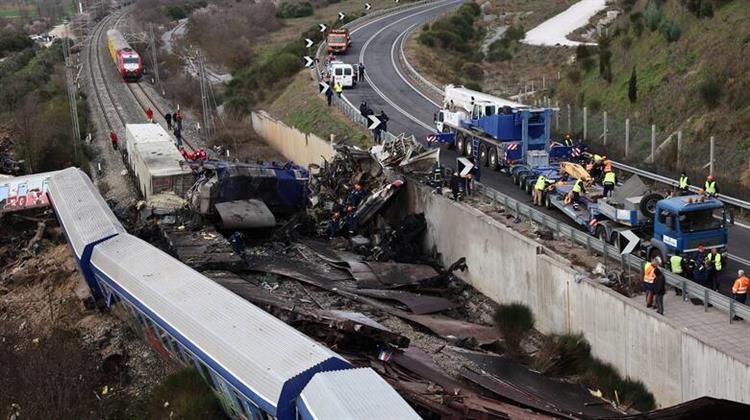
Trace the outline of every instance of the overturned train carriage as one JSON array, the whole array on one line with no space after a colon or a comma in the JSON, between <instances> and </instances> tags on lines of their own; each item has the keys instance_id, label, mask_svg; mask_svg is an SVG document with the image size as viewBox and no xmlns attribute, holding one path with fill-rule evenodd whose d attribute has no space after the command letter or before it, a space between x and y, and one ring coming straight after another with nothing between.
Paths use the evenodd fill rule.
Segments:
<instances>
[{"instance_id":1,"label":"overturned train carriage","mask_svg":"<svg viewBox=\"0 0 750 420\"><path fill-rule=\"evenodd\" d=\"M353 367L345 359L148 243L127 233L84 173L71 167L54 175L50 179L51 201L82 272L96 300L131 322L155 350L178 363L196 369L219 397L226 412L234 418L267 418L294 419L301 415L298 410L300 395L315 376L328 371L345 372ZM383 380L372 373L348 378L336 374L336 380L308 388L306 418L324 418L315 414L322 406L343 407L347 410L370 405L385 407L396 406L393 399L398 399L401 410L405 404ZM335 389L348 389L347 393L337 393Z\"/></svg>"}]
</instances>

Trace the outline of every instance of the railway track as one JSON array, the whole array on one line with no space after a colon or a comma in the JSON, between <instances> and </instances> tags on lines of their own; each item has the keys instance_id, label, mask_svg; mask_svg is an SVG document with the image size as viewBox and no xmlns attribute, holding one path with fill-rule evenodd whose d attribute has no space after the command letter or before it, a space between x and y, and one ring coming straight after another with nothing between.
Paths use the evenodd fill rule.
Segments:
<instances>
[{"instance_id":1,"label":"railway track","mask_svg":"<svg viewBox=\"0 0 750 420\"><path fill-rule=\"evenodd\" d=\"M108 15L96 26L87 50L89 74L91 78L96 102L102 111L108 130L115 132L124 133L126 124L130 122L143 122L133 120L131 116L127 115L121 103L123 98L114 94L108 79L106 66L113 66L108 56L102 62L102 53L107 54L106 48L102 39L107 29L117 27L127 14L126 10ZM139 83L126 83L120 79L119 83L124 83L134 100L144 112L150 107L159 116L164 116L164 111ZM194 144L183 135L182 140L189 150L197 150ZM104 53L101 48L105 48Z\"/></svg>"}]
</instances>

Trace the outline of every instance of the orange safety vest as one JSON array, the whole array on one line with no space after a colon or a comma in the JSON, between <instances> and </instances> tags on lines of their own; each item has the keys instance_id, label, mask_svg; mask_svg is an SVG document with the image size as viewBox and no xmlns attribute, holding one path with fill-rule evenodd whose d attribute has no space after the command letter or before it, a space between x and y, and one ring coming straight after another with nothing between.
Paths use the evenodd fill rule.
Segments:
<instances>
[{"instance_id":1,"label":"orange safety vest","mask_svg":"<svg viewBox=\"0 0 750 420\"><path fill-rule=\"evenodd\" d=\"M649 283L651 283L650 284L654 282L656 277L655 269L654 265L650 262L645 263L644 272L644 279L643 277L644 282Z\"/></svg>"},{"instance_id":2,"label":"orange safety vest","mask_svg":"<svg viewBox=\"0 0 750 420\"><path fill-rule=\"evenodd\" d=\"M747 276L743 275L735 280L732 290L732 294L746 294L750 285L750 280Z\"/></svg>"}]
</instances>

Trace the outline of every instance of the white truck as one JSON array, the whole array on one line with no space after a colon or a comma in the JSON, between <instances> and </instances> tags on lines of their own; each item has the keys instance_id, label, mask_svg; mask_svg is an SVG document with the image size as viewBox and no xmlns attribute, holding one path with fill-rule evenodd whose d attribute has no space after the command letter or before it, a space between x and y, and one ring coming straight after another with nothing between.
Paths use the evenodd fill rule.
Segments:
<instances>
[{"instance_id":1,"label":"white truck","mask_svg":"<svg viewBox=\"0 0 750 420\"><path fill-rule=\"evenodd\" d=\"M150 201L160 194L167 193L173 193L178 197L182 197L193 184L195 180L192 170L184 159L169 135L159 124L126 124L126 139L127 161L135 177L138 187L146 201Z\"/></svg>"},{"instance_id":2,"label":"white truck","mask_svg":"<svg viewBox=\"0 0 750 420\"><path fill-rule=\"evenodd\" d=\"M332 61L328 67L328 71L331 78L331 87L332 89L335 81L341 83L344 88L353 88L356 84L355 72L353 65L345 63L341 61Z\"/></svg>"}]
</instances>

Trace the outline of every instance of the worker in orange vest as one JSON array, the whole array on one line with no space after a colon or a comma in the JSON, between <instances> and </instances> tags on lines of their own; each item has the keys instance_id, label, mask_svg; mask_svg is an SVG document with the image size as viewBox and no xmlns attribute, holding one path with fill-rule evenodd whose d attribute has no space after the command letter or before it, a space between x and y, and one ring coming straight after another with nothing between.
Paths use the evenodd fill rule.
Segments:
<instances>
[{"instance_id":1,"label":"worker in orange vest","mask_svg":"<svg viewBox=\"0 0 750 420\"><path fill-rule=\"evenodd\" d=\"M653 285L656 278L656 270L661 262L661 258L657 256L650 262L645 262L643 279L644 285L644 289L646 292L646 305L648 309L654 306L654 296Z\"/></svg>"},{"instance_id":2,"label":"worker in orange vest","mask_svg":"<svg viewBox=\"0 0 750 420\"><path fill-rule=\"evenodd\" d=\"M745 274L744 270L738 270L738 278L736 279L732 288L732 292L735 299L737 301L744 304L746 303L747 293L750 286L750 279Z\"/></svg>"}]
</instances>

